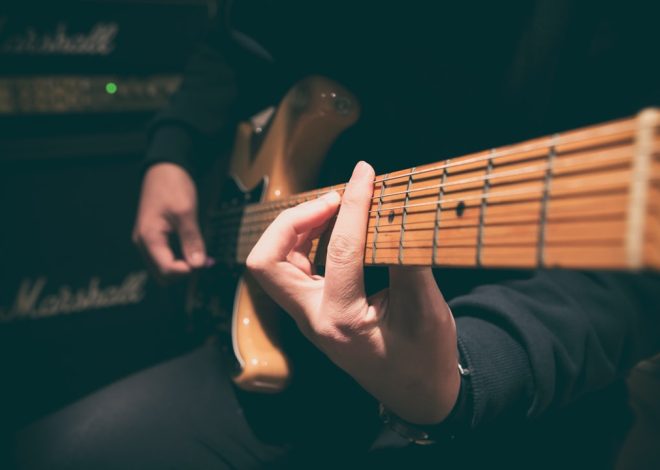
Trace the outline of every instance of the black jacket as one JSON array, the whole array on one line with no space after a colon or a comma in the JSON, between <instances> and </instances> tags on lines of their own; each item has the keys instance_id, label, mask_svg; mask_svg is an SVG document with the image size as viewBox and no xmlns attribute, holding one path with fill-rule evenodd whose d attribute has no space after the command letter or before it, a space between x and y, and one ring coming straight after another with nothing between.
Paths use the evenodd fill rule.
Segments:
<instances>
[{"instance_id":1,"label":"black jacket","mask_svg":"<svg viewBox=\"0 0 660 470\"><path fill-rule=\"evenodd\" d=\"M653 12L627 1L624 9L613 2L526 1L502 2L351 2L265 1L231 1L220 10L216 26L190 63L183 86L153 124L148 163L167 160L182 165L194 175L204 172L220 145L231 140L232 124L277 101L291 84L309 74L324 74L344 84L360 98L364 110L359 123L340 137L328 156L323 184L345 181L358 158L372 162L378 174L635 113L643 107L659 103L660 77L653 63L658 44ZM472 430L495 429L528 418L553 421L553 416L570 417L584 395L609 387L640 359L660 349L660 278L655 274L593 273L552 270L537 272L440 270L437 278L457 320L461 358L472 372L448 427Z\"/></svg>"}]
</instances>

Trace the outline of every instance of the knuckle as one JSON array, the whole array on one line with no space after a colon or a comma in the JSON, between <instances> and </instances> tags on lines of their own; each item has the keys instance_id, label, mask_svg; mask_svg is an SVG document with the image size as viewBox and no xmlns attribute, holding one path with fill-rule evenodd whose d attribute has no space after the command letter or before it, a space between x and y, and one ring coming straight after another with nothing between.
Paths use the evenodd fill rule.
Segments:
<instances>
[{"instance_id":1,"label":"knuckle","mask_svg":"<svg viewBox=\"0 0 660 470\"><path fill-rule=\"evenodd\" d=\"M148 229L140 229L137 236L139 241L145 245L149 246L157 243L160 237L159 231Z\"/></svg>"},{"instance_id":2,"label":"knuckle","mask_svg":"<svg viewBox=\"0 0 660 470\"><path fill-rule=\"evenodd\" d=\"M334 347L344 345L360 337L363 330L358 321L347 319L333 320L335 321L321 320L316 322L310 326L313 336L319 343Z\"/></svg>"},{"instance_id":3,"label":"knuckle","mask_svg":"<svg viewBox=\"0 0 660 470\"><path fill-rule=\"evenodd\" d=\"M341 336L338 329L334 323L328 319L324 318L319 318L309 324L308 329L314 337L327 341L336 342L341 341Z\"/></svg>"},{"instance_id":4,"label":"knuckle","mask_svg":"<svg viewBox=\"0 0 660 470\"><path fill-rule=\"evenodd\" d=\"M171 210L174 215L180 217L189 217L195 215L195 208L193 204L189 202L180 202L173 206Z\"/></svg>"},{"instance_id":5,"label":"knuckle","mask_svg":"<svg viewBox=\"0 0 660 470\"><path fill-rule=\"evenodd\" d=\"M248 256L245 263L246 267L250 272L258 274L264 270L264 264L260 257L252 252Z\"/></svg>"},{"instance_id":6,"label":"knuckle","mask_svg":"<svg viewBox=\"0 0 660 470\"><path fill-rule=\"evenodd\" d=\"M359 191L358 188L353 188L353 191L347 191L344 195L342 199L342 205L347 206L359 206L364 201L366 193Z\"/></svg>"},{"instance_id":7,"label":"knuckle","mask_svg":"<svg viewBox=\"0 0 660 470\"><path fill-rule=\"evenodd\" d=\"M372 183L359 183L350 182L349 185L342 198L342 205L362 206L369 201L372 195L373 191Z\"/></svg>"},{"instance_id":8,"label":"knuckle","mask_svg":"<svg viewBox=\"0 0 660 470\"><path fill-rule=\"evenodd\" d=\"M186 246L192 248L198 247L202 245L202 240L201 235L198 230L196 226L185 229L179 231L182 243Z\"/></svg>"},{"instance_id":9,"label":"knuckle","mask_svg":"<svg viewBox=\"0 0 660 470\"><path fill-rule=\"evenodd\" d=\"M286 209L279 214L276 219L283 223L287 225L291 224L295 218L296 214L295 206L294 208L290 208Z\"/></svg>"}]
</instances>

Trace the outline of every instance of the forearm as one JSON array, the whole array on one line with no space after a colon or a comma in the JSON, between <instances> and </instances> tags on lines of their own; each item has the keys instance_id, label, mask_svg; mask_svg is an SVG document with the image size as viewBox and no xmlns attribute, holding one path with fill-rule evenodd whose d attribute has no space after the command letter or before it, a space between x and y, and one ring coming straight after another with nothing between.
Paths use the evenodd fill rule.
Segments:
<instances>
[{"instance_id":1,"label":"forearm","mask_svg":"<svg viewBox=\"0 0 660 470\"><path fill-rule=\"evenodd\" d=\"M660 281L657 276L625 274L591 274L563 271L538 272L531 280L479 287L468 295L454 299L450 304L457 319L457 330L462 357L470 369L470 399L473 403L471 415L466 419L474 427L500 420L537 416L549 409L570 403L585 393L603 387L622 375L640 359L660 347L660 323L656 311L659 303Z\"/></svg>"},{"instance_id":2,"label":"forearm","mask_svg":"<svg viewBox=\"0 0 660 470\"><path fill-rule=\"evenodd\" d=\"M235 120L235 108L237 97L237 87L233 64L230 59L234 46L219 25L209 36L206 42L200 46L187 65L182 83L170 100L169 105L153 119L149 126L149 137L150 143L145 161L145 167L158 162L168 162L178 164L194 175L209 148L220 140L229 140L229 133Z\"/></svg>"}]
</instances>

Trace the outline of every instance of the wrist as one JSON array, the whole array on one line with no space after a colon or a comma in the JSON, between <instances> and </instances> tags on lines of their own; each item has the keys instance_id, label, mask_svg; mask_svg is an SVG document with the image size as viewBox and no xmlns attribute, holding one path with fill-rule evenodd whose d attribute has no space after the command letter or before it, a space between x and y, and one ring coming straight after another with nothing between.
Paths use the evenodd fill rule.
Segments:
<instances>
[{"instance_id":1,"label":"wrist","mask_svg":"<svg viewBox=\"0 0 660 470\"><path fill-rule=\"evenodd\" d=\"M152 133L143 166L143 173L147 172L150 168L157 164L166 162L177 165L185 170L191 175L195 174L193 164L193 139L191 133L185 128L181 126L173 124L165 124L156 128Z\"/></svg>"},{"instance_id":2,"label":"wrist","mask_svg":"<svg viewBox=\"0 0 660 470\"><path fill-rule=\"evenodd\" d=\"M406 420L394 413L381 403L379 407L379 416L382 422L396 433L413 443L420 445L425 445L452 440L457 436L463 434L470 429L470 422L472 413L470 397L471 393L470 370L463 367L458 363L458 372L460 379L459 388L456 399L450 413L439 422L422 424Z\"/></svg>"}]
</instances>

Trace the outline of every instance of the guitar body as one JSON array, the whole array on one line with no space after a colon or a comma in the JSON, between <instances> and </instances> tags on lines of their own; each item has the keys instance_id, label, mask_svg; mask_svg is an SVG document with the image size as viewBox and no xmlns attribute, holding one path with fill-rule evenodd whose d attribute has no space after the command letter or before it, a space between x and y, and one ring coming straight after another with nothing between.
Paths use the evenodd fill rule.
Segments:
<instances>
[{"instance_id":1,"label":"guitar body","mask_svg":"<svg viewBox=\"0 0 660 470\"><path fill-rule=\"evenodd\" d=\"M283 313L242 267L237 260L245 259L251 247L236 241L236 232L231 225L215 223L213 213L235 209L237 221L241 218L243 206L249 203L275 201L314 187L323 158L338 135L358 119L359 107L355 98L338 84L320 77L311 77L300 82L289 91L276 110L270 109L256 116L252 121L239 124L234 147L229 164L228 179L222 186L211 204L205 232L209 254L217 263L213 268L198 276L193 282L187 310L197 317L208 317L209 310L220 332L224 334L224 342L233 345L225 348L234 361L235 370L234 381L241 389L272 393L281 391L289 381L292 373L290 363L277 338L278 320ZM236 249L227 250L227 245L233 243Z\"/></svg>"}]
</instances>

